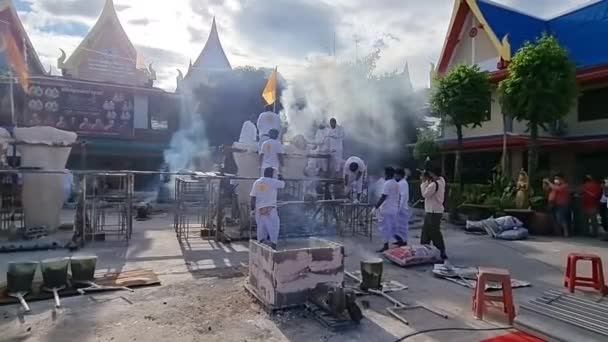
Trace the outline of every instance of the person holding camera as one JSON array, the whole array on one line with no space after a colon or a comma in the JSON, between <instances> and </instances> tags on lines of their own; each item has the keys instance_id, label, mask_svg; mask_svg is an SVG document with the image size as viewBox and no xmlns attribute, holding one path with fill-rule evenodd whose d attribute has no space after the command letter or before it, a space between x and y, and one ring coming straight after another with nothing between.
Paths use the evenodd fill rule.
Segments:
<instances>
[{"instance_id":1,"label":"person holding camera","mask_svg":"<svg viewBox=\"0 0 608 342\"><path fill-rule=\"evenodd\" d=\"M444 202L446 186L445 179L440 176L440 172L436 168L431 168L422 172L421 183L421 193L424 200L425 215L424 220L420 243L424 245L432 244L441 251L441 259L447 260L446 248L440 226L444 211Z\"/></svg>"}]
</instances>

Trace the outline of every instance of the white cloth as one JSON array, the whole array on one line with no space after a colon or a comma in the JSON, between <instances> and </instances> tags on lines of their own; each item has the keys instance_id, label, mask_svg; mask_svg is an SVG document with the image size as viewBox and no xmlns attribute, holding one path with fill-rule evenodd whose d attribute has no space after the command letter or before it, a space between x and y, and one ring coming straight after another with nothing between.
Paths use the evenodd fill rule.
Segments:
<instances>
[{"instance_id":1,"label":"white cloth","mask_svg":"<svg viewBox=\"0 0 608 342\"><path fill-rule=\"evenodd\" d=\"M385 200L380 208L382 214L397 214L399 205L399 184L393 179L384 181L382 195L387 195Z\"/></svg>"},{"instance_id":2,"label":"white cloth","mask_svg":"<svg viewBox=\"0 0 608 342\"><path fill-rule=\"evenodd\" d=\"M280 219L276 208L272 208L269 214L263 215L256 210L256 215L255 215L257 227L257 241L263 241L269 239L272 243L277 244L280 231Z\"/></svg>"},{"instance_id":3,"label":"white cloth","mask_svg":"<svg viewBox=\"0 0 608 342\"><path fill-rule=\"evenodd\" d=\"M344 131L342 127L336 124L336 128L330 128L328 133L329 141L329 148L331 152L332 156L332 167L335 172L339 172L343 165L343 141L345 136Z\"/></svg>"},{"instance_id":4,"label":"white cloth","mask_svg":"<svg viewBox=\"0 0 608 342\"><path fill-rule=\"evenodd\" d=\"M437 181L426 181L421 183L421 193L424 199L426 213L444 213L445 209L444 209L445 181L441 176Z\"/></svg>"},{"instance_id":5,"label":"white cloth","mask_svg":"<svg viewBox=\"0 0 608 342\"><path fill-rule=\"evenodd\" d=\"M64 196L64 202L66 202L71 197L72 191L74 184L74 179L72 173L70 172L66 169L64 174L63 182Z\"/></svg>"},{"instance_id":6,"label":"white cloth","mask_svg":"<svg viewBox=\"0 0 608 342\"><path fill-rule=\"evenodd\" d=\"M366 177L366 172L364 172L360 178L356 180L356 175L350 176L349 177L348 183L346 186L346 194L348 194L352 192L356 194L361 194L363 191L363 182Z\"/></svg>"},{"instance_id":7,"label":"white cloth","mask_svg":"<svg viewBox=\"0 0 608 342\"><path fill-rule=\"evenodd\" d=\"M409 185L406 179L403 179L398 182L399 186L399 210L409 210Z\"/></svg>"},{"instance_id":8,"label":"white cloth","mask_svg":"<svg viewBox=\"0 0 608 342\"><path fill-rule=\"evenodd\" d=\"M345 175L349 174L350 175L348 176L356 174L350 171L349 167L352 163L356 163L358 166L358 170L355 172L361 172L365 173L367 170L366 164L364 162L361 158L354 156L352 156L347 159L345 163L344 174Z\"/></svg>"},{"instance_id":9,"label":"white cloth","mask_svg":"<svg viewBox=\"0 0 608 342\"><path fill-rule=\"evenodd\" d=\"M335 150L331 152L331 162L332 168L335 172L339 172L342 170L343 164L343 151L341 150Z\"/></svg>"},{"instance_id":10,"label":"white cloth","mask_svg":"<svg viewBox=\"0 0 608 342\"><path fill-rule=\"evenodd\" d=\"M361 158L354 156L349 157L344 165L343 178L344 176L345 180L348 175L348 184L346 184L346 192L347 194L352 191L358 194L362 193L362 189L364 180L366 178L367 168L365 164ZM349 167L352 163L356 163L358 166L358 170L355 172L351 172ZM362 176L358 179L356 178L360 171Z\"/></svg>"},{"instance_id":11,"label":"white cloth","mask_svg":"<svg viewBox=\"0 0 608 342\"><path fill-rule=\"evenodd\" d=\"M331 128L331 126L328 133L329 141L329 147L331 151L338 151L341 153L343 150L343 142L345 135L344 130L341 125L336 125L336 128Z\"/></svg>"},{"instance_id":12,"label":"white cloth","mask_svg":"<svg viewBox=\"0 0 608 342\"><path fill-rule=\"evenodd\" d=\"M408 241L409 229L409 221L411 214L410 210L408 209L400 209L397 215L396 230L396 235L400 236L404 241Z\"/></svg>"},{"instance_id":13,"label":"white cloth","mask_svg":"<svg viewBox=\"0 0 608 342\"><path fill-rule=\"evenodd\" d=\"M329 152L330 148L329 140L328 135L328 129L326 128L324 129L318 129L315 135L315 144L317 144L317 152L320 153L325 153Z\"/></svg>"},{"instance_id":14,"label":"white cloth","mask_svg":"<svg viewBox=\"0 0 608 342\"><path fill-rule=\"evenodd\" d=\"M279 170L280 164L279 155L284 153L284 148L281 142L277 140L272 139L264 142L261 147L259 154L262 155L262 160L261 167L263 171L266 168L271 167Z\"/></svg>"},{"instance_id":15,"label":"white cloth","mask_svg":"<svg viewBox=\"0 0 608 342\"><path fill-rule=\"evenodd\" d=\"M275 129L281 132L281 121L279 115L269 111L267 111L260 114L257 121L257 127L259 134L260 141L264 140L268 140L267 135L271 129Z\"/></svg>"},{"instance_id":16,"label":"white cloth","mask_svg":"<svg viewBox=\"0 0 608 342\"><path fill-rule=\"evenodd\" d=\"M397 212L386 212L381 210L378 215L378 226L384 243L390 243L391 239L397 234Z\"/></svg>"},{"instance_id":17,"label":"white cloth","mask_svg":"<svg viewBox=\"0 0 608 342\"><path fill-rule=\"evenodd\" d=\"M254 144L254 146L257 142L257 129L254 123L249 120L248 120L243 123L239 139L239 142L246 144Z\"/></svg>"},{"instance_id":18,"label":"white cloth","mask_svg":"<svg viewBox=\"0 0 608 342\"><path fill-rule=\"evenodd\" d=\"M256 198L256 212L262 208L273 207L277 207L277 197L278 189L283 189L285 186L285 182L276 179L264 177L255 181L252 187L251 191L250 196Z\"/></svg>"}]
</instances>

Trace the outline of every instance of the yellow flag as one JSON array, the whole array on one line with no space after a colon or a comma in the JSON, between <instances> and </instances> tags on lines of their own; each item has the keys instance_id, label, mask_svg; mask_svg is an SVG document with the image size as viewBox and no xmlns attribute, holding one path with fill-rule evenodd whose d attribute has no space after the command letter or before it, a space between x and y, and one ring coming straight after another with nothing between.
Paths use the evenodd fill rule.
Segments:
<instances>
[{"instance_id":1,"label":"yellow flag","mask_svg":"<svg viewBox=\"0 0 608 342\"><path fill-rule=\"evenodd\" d=\"M268 105L271 105L275 103L277 95L277 68L275 68L275 69L270 76L266 85L263 91L262 96Z\"/></svg>"},{"instance_id":2,"label":"yellow flag","mask_svg":"<svg viewBox=\"0 0 608 342\"><path fill-rule=\"evenodd\" d=\"M16 77L26 93L28 90L28 79L29 77L27 64L25 63L25 59L23 55L19 49L12 35L7 30L3 30L0 34L0 44L4 46L9 66L12 65Z\"/></svg>"}]
</instances>

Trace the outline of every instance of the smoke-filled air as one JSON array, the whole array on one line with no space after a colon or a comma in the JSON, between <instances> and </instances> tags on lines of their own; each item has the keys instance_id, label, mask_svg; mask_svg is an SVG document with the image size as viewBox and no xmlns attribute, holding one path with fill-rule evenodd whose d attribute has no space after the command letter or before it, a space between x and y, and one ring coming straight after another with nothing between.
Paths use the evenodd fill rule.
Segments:
<instances>
[{"instance_id":1,"label":"smoke-filled air","mask_svg":"<svg viewBox=\"0 0 608 342\"><path fill-rule=\"evenodd\" d=\"M376 51L357 63L341 63L332 58L317 58L308 67L292 78L282 96L281 101L284 109L282 114L289 127L288 137L300 134L310 137L319 122L327 122L333 117L345 128L347 139L353 143L344 145L351 147L350 153L367 154L369 159L374 149L382 150L383 154L405 154L405 145L415 138L415 127L419 127L424 115L424 106L426 102L424 95L415 92L410 81L407 64L403 69L380 75L375 72L376 63L380 56L380 51ZM372 141L374 146L369 146Z\"/></svg>"},{"instance_id":2,"label":"smoke-filled air","mask_svg":"<svg viewBox=\"0 0 608 342\"><path fill-rule=\"evenodd\" d=\"M176 172L195 168L194 162L208 159L210 153L208 141L206 137L205 126L203 119L196 109L201 105L193 102L192 90L189 86L185 85L180 91L182 92L181 103L179 113L180 117L179 120L180 124L179 128L173 135L168 149L164 151L164 159L170 170Z\"/></svg>"}]
</instances>

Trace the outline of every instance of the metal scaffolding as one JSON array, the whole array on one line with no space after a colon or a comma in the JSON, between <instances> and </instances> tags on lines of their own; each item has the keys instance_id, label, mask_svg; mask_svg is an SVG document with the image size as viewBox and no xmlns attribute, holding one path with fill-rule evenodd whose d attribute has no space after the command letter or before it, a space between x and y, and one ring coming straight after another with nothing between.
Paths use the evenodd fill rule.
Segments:
<instances>
[{"instance_id":1,"label":"metal scaffolding","mask_svg":"<svg viewBox=\"0 0 608 342\"><path fill-rule=\"evenodd\" d=\"M175 182L174 224L174 228L178 239L188 239L192 229L197 230L206 229L210 236L216 236L218 229L217 220L214 221L218 214L218 206L220 199L220 180L216 177L176 177Z\"/></svg>"}]
</instances>

